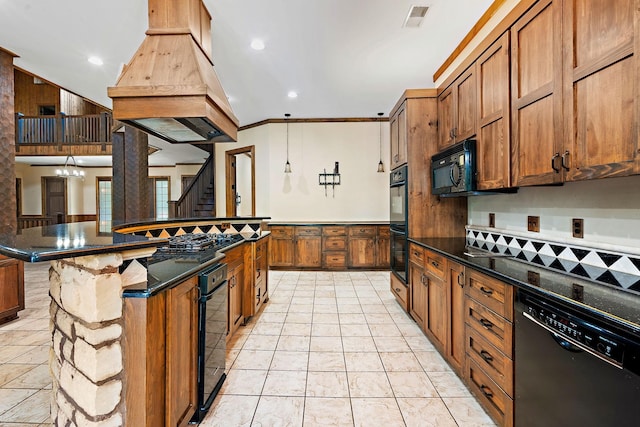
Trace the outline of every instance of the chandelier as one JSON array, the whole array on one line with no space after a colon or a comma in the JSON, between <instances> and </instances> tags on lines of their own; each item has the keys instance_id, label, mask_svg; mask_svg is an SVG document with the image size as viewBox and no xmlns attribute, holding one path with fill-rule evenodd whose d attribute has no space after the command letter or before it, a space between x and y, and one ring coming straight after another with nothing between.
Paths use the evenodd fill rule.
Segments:
<instances>
[{"instance_id":1,"label":"chandelier","mask_svg":"<svg viewBox=\"0 0 640 427\"><path fill-rule=\"evenodd\" d=\"M79 178L84 178L85 173L77 167L76 161L72 155L68 155L65 162L64 167L56 170L56 175L63 178L68 178L72 177Z\"/></svg>"}]
</instances>

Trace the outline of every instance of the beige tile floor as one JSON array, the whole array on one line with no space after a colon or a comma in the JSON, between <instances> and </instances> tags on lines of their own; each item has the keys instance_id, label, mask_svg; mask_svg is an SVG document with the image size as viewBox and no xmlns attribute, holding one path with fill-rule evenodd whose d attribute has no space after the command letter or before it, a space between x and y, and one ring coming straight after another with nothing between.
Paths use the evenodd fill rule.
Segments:
<instances>
[{"instance_id":1,"label":"beige tile floor","mask_svg":"<svg viewBox=\"0 0 640 427\"><path fill-rule=\"evenodd\" d=\"M228 377L210 412L201 425L230 427L251 426L373 426L377 427L428 426L494 426L492 422L411 319L400 308L389 291L389 272L275 272L269 275L271 299L260 315L251 320L233 339L228 348ZM51 383L48 370L49 332L48 263L25 265L25 309L18 320L0 326L0 427L51 426L49 407Z\"/></svg>"}]
</instances>

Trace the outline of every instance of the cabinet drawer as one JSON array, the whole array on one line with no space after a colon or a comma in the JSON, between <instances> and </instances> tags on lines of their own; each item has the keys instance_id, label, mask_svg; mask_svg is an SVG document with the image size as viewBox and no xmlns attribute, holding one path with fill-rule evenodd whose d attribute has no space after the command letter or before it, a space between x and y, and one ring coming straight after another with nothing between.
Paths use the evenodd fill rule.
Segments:
<instances>
[{"instance_id":1,"label":"cabinet drawer","mask_svg":"<svg viewBox=\"0 0 640 427\"><path fill-rule=\"evenodd\" d=\"M411 243L409 249L409 258L410 262L412 262L418 265L423 266L424 264L424 252L423 248L415 244Z\"/></svg>"},{"instance_id":2,"label":"cabinet drawer","mask_svg":"<svg viewBox=\"0 0 640 427\"><path fill-rule=\"evenodd\" d=\"M289 238L293 237L294 231L294 227L290 226L272 226L271 228L270 226L271 235L275 238Z\"/></svg>"},{"instance_id":3,"label":"cabinet drawer","mask_svg":"<svg viewBox=\"0 0 640 427\"><path fill-rule=\"evenodd\" d=\"M466 358L465 376L471 390L477 397L481 404L500 426L505 426L509 427L513 426L513 400L492 380L478 366L471 358Z\"/></svg>"},{"instance_id":4,"label":"cabinet drawer","mask_svg":"<svg viewBox=\"0 0 640 427\"><path fill-rule=\"evenodd\" d=\"M256 264L255 277L256 283L261 280L264 280L265 278L268 273L267 258L266 257L262 257L255 260Z\"/></svg>"},{"instance_id":5,"label":"cabinet drawer","mask_svg":"<svg viewBox=\"0 0 640 427\"><path fill-rule=\"evenodd\" d=\"M513 319L513 290L512 286L493 278L484 275L473 270L468 269L468 285L466 288L467 295L474 299L505 318L510 321Z\"/></svg>"},{"instance_id":6,"label":"cabinet drawer","mask_svg":"<svg viewBox=\"0 0 640 427\"><path fill-rule=\"evenodd\" d=\"M378 227L378 236L382 238L386 238L390 237L390 228L387 226L382 226Z\"/></svg>"},{"instance_id":7,"label":"cabinet drawer","mask_svg":"<svg viewBox=\"0 0 640 427\"><path fill-rule=\"evenodd\" d=\"M470 327L466 329L466 351L469 357L471 357L476 364L483 369L486 374L510 396L513 396L513 361L487 341L482 335L473 328Z\"/></svg>"},{"instance_id":8,"label":"cabinet drawer","mask_svg":"<svg viewBox=\"0 0 640 427\"><path fill-rule=\"evenodd\" d=\"M479 333L484 338L510 358L512 358L513 331L513 327L511 323L474 300L467 298L465 301L465 320L468 325Z\"/></svg>"},{"instance_id":9,"label":"cabinet drawer","mask_svg":"<svg viewBox=\"0 0 640 427\"><path fill-rule=\"evenodd\" d=\"M408 290L407 286L402 283L394 274L391 274L391 280L390 282L391 286L391 290L401 306L405 311L408 311Z\"/></svg>"},{"instance_id":10,"label":"cabinet drawer","mask_svg":"<svg viewBox=\"0 0 640 427\"><path fill-rule=\"evenodd\" d=\"M346 250L346 237L324 237L323 240L323 251L342 251Z\"/></svg>"},{"instance_id":11,"label":"cabinet drawer","mask_svg":"<svg viewBox=\"0 0 640 427\"><path fill-rule=\"evenodd\" d=\"M266 251L266 240L258 242L256 242L255 251L255 258L257 259L263 257Z\"/></svg>"},{"instance_id":12,"label":"cabinet drawer","mask_svg":"<svg viewBox=\"0 0 640 427\"><path fill-rule=\"evenodd\" d=\"M327 268L346 268L346 252L327 252L323 254L323 266Z\"/></svg>"},{"instance_id":13,"label":"cabinet drawer","mask_svg":"<svg viewBox=\"0 0 640 427\"><path fill-rule=\"evenodd\" d=\"M325 236L346 236L347 233L346 226L323 226L322 231L322 235Z\"/></svg>"},{"instance_id":14,"label":"cabinet drawer","mask_svg":"<svg viewBox=\"0 0 640 427\"><path fill-rule=\"evenodd\" d=\"M321 227L317 226L298 226L300 227L295 227L295 232L296 236L320 236L321 234Z\"/></svg>"},{"instance_id":15,"label":"cabinet drawer","mask_svg":"<svg viewBox=\"0 0 640 427\"><path fill-rule=\"evenodd\" d=\"M374 237L376 234L376 226L349 226L349 236L354 237Z\"/></svg>"},{"instance_id":16,"label":"cabinet drawer","mask_svg":"<svg viewBox=\"0 0 640 427\"><path fill-rule=\"evenodd\" d=\"M431 251L425 250L424 252L425 262L425 266L428 272L432 274L433 276L444 280L446 275L446 258L441 255Z\"/></svg>"}]
</instances>

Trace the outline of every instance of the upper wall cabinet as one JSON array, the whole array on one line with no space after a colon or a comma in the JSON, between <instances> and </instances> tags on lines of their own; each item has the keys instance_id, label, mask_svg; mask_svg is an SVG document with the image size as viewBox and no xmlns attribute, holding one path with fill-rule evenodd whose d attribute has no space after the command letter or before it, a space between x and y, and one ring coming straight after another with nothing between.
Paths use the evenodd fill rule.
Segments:
<instances>
[{"instance_id":1,"label":"upper wall cabinet","mask_svg":"<svg viewBox=\"0 0 640 427\"><path fill-rule=\"evenodd\" d=\"M475 73L476 68L475 63L462 74L446 89L441 93L438 99L438 116L439 120L438 133L438 147L439 151L443 150L455 143L470 138L476 134L477 120L476 102L477 88L477 83Z\"/></svg>"},{"instance_id":2,"label":"upper wall cabinet","mask_svg":"<svg viewBox=\"0 0 640 427\"><path fill-rule=\"evenodd\" d=\"M563 179L563 169L561 163L561 156L563 144L562 101L562 85L561 0L541 0L518 20L511 28L511 37L512 145L512 169L513 185L518 186L561 183Z\"/></svg>"},{"instance_id":3,"label":"upper wall cabinet","mask_svg":"<svg viewBox=\"0 0 640 427\"><path fill-rule=\"evenodd\" d=\"M565 0L563 14L563 54L565 149L561 154L566 181L579 180L615 176L622 176L640 173L638 126L639 109L639 60L635 51L639 46L640 1L635 0Z\"/></svg>"},{"instance_id":4,"label":"upper wall cabinet","mask_svg":"<svg viewBox=\"0 0 640 427\"><path fill-rule=\"evenodd\" d=\"M391 168L392 170L399 166L407 163L407 128L406 103L403 103L393 114L390 118L390 124L391 160Z\"/></svg>"},{"instance_id":5,"label":"upper wall cabinet","mask_svg":"<svg viewBox=\"0 0 640 427\"><path fill-rule=\"evenodd\" d=\"M476 62L477 86L477 105L478 129L476 149L477 155L478 189L483 190L505 188L510 186L510 128L509 41L509 32L507 31L482 54Z\"/></svg>"}]
</instances>

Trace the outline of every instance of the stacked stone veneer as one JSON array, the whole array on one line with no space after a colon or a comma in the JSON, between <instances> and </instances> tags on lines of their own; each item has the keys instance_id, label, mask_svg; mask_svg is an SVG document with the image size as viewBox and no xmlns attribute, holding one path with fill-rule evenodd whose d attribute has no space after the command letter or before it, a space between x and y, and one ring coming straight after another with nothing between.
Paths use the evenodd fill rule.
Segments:
<instances>
[{"instance_id":1,"label":"stacked stone veneer","mask_svg":"<svg viewBox=\"0 0 640 427\"><path fill-rule=\"evenodd\" d=\"M55 426L98 426L103 427L122 426L125 407L122 339L123 335L123 309L122 288L146 277L146 268L138 262L129 263L128 271L122 271L123 260L128 258L119 253L107 254L52 261L50 271L50 290L51 300L50 309L53 344L50 354L50 367L53 380L53 391L51 416Z\"/></svg>"}]
</instances>

